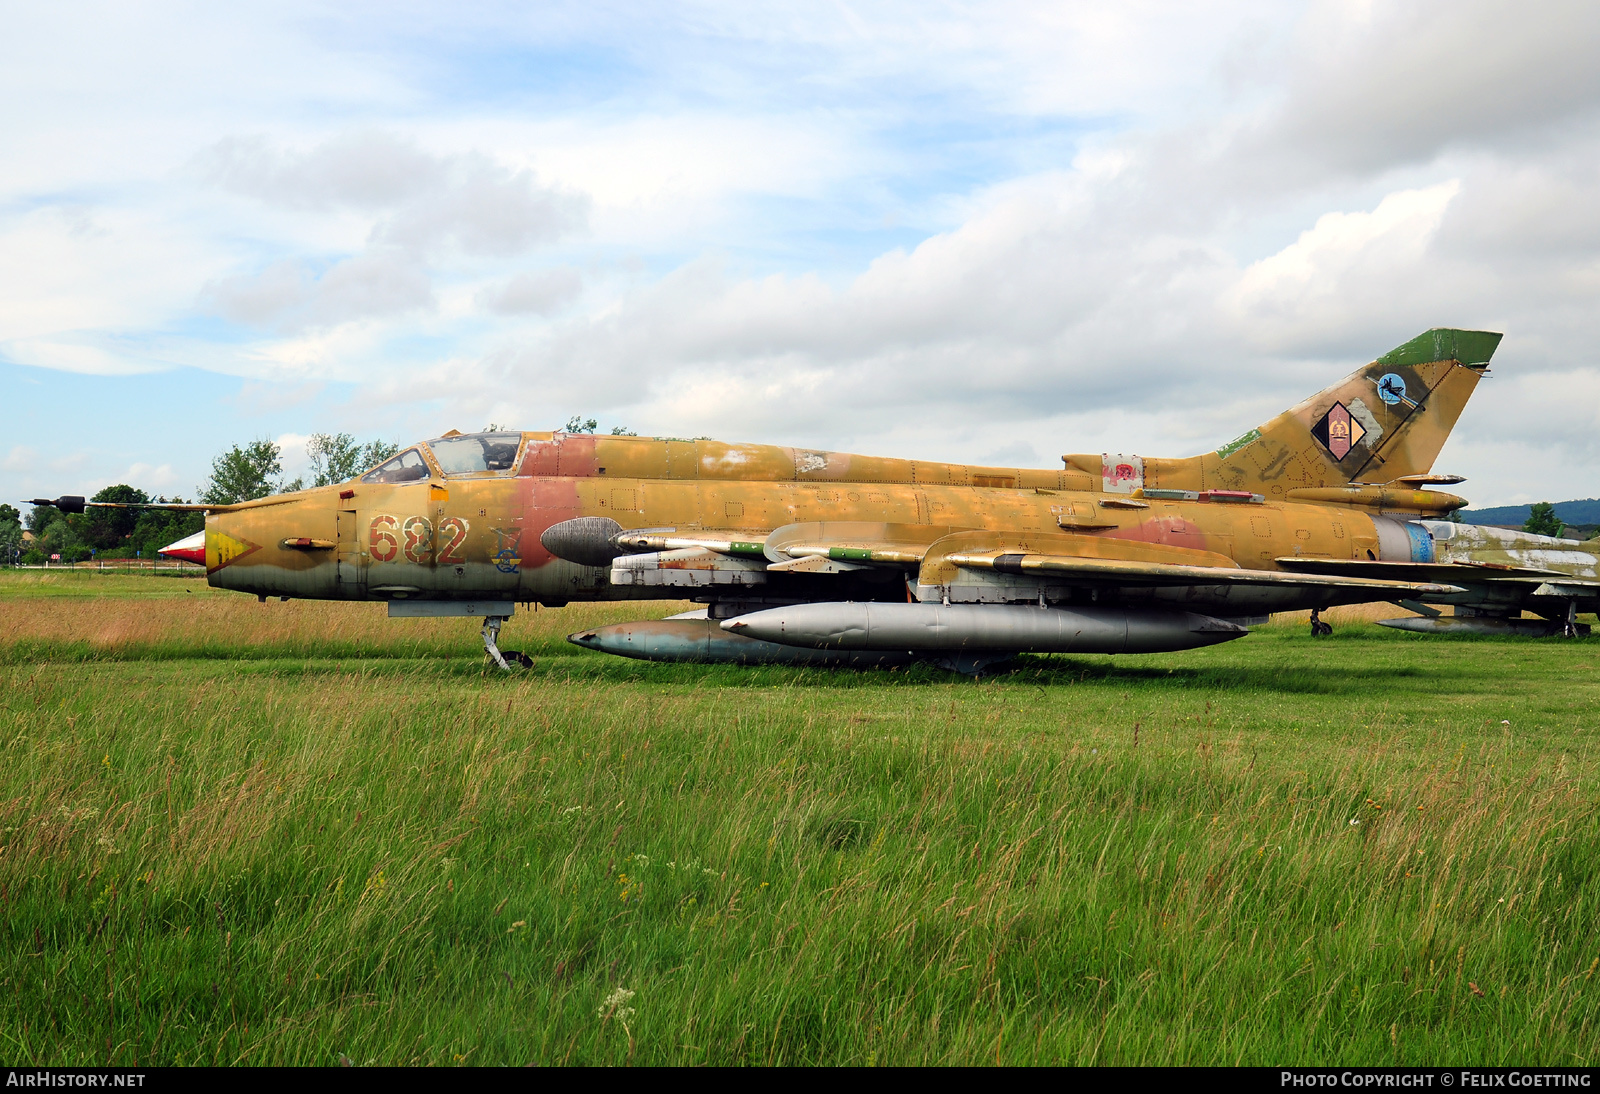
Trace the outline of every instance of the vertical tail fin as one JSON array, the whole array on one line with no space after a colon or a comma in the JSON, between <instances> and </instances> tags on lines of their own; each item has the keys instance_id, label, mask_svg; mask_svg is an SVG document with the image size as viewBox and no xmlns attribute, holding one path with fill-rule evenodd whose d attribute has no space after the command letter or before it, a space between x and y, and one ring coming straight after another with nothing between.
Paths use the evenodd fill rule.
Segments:
<instances>
[{"instance_id":1,"label":"vertical tail fin","mask_svg":"<svg viewBox=\"0 0 1600 1094\"><path fill-rule=\"evenodd\" d=\"M1493 332L1433 329L1405 343L1337 383L1211 453L1185 459L1144 459L1141 484L1151 488L1252 490L1273 499L1293 489L1342 486L1351 482L1383 483L1428 473L1503 336Z\"/></svg>"}]
</instances>

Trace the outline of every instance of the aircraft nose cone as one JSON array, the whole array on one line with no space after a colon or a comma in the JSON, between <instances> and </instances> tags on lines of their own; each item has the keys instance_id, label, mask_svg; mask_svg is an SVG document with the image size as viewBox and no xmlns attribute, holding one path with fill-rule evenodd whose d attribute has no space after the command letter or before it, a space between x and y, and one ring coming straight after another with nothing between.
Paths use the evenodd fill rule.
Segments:
<instances>
[{"instance_id":1,"label":"aircraft nose cone","mask_svg":"<svg viewBox=\"0 0 1600 1094\"><path fill-rule=\"evenodd\" d=\"M206 561L205 544L205 532L202 530L159 549L158 554L166 557L175 558L203 565Z\"/></svg>"}]
</instances>

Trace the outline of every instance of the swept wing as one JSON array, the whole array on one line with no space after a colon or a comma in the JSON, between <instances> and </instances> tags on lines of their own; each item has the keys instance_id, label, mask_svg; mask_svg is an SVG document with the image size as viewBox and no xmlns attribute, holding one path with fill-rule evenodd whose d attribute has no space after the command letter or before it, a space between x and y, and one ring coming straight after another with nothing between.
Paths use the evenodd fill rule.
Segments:
<instances>
[{"instance_id":1,"label":"swept wing","mask_svg":"<svg viewBox=\"0 0 1600 1094\"><path fill-rule=\"evenodd\" d=\"M814 522L781 526L760 541L732 533L698 532L681 536L670 530L618 535L616 543L639 553L622 555L612 562L612 581L618 584L704 585L765 583L774 574L847 575L870 569L896 569L913 576L921 598L942 595L931 591L963 583L964 575L992 575L1025 583L1095 587L1242 586L1319 589L1377 599L1446 594L1460 590L1428 573L1329 573L1245 568L1224 554L1171 545L1075 534L1004 532L868 522Z\"/></svg>"}]
</instances>

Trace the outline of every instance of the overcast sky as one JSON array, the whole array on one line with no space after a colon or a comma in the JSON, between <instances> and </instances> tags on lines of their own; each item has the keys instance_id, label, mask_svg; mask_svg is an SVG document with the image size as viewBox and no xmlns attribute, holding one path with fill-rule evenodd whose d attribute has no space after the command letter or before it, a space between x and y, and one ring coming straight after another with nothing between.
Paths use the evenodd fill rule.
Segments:
<instances>
[{"instance_id":1,"label":"overcast sky","mask_svg":"<svg viewBox=\"0 0 1600 1094\"><path fill-rule=\"evenodd\" d=\"M821 446L879 454L1056 467L1060 453L1109 450L1178 457L1212 448L1430 326L1493 329L1507 337L1435 469L1470 476L1459 490L1481 505L1600 496L1600 4L1588 3L1183 2L520 4L26 4L5 0L0 58L0 370L8 435L0 440L0 494L91 493L113 481L191 497L219 449L263 435L281 441L292 473L312 431L405 441L495 423L550 430L577 413L644 433Z\"/></svg>"}]
</instances>

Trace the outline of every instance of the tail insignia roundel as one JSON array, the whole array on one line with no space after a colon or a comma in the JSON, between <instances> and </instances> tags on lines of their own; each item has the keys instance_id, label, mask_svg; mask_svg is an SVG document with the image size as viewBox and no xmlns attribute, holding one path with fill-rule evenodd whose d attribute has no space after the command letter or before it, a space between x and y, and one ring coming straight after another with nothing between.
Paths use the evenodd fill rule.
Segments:
<instances>
[{"instance_id":1,"label":"tail insignia roundel","mask_svg":"<svg viewBox=\"0 0 1600 1094\"><path fill-rule=\"evenodd\" d=\"M1404 378L1394 373L1389 373L1382 376L1377 382L1376 386L1379 397L1385 403L1391 405L1402 403L1412 409L1416 409L1418 404L1407 397L1407 387Z\"/></svg>"},{"instance_id":2,"label":"tail insignia roundel","mask_svg":"<svg viewBox=\"0 0 1600 1094\"><path fill-rule=\"evenodd\" d=\"M1336 460L1343 460L1366 434L1366 429L1341 402L1335 402L1331 408L1316 422L1311 431L1315 439L1327 449Z\"/></svg>"}]
</instances>

